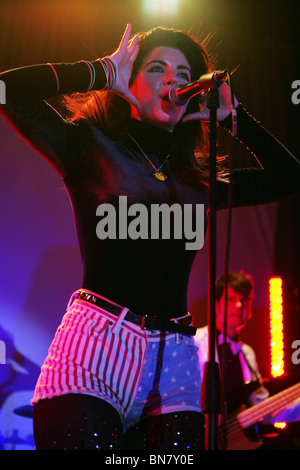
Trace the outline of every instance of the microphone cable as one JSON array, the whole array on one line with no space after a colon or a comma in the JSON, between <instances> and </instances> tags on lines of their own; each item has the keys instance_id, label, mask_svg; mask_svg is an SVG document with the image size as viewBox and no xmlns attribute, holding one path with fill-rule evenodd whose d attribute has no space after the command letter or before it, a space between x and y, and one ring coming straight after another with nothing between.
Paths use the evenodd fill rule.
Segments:
<instances>
[{"instance_id":1,"label":"microphone cable","mask_svg":"<svg viewBox=\"0 0 300 470\"><path fill-rule=\"evenodd\" d=\"M231 151L229 155L229 180L228 203L228 215L227 219L226 242L224 266L224 304L223 342L223 349L221 369L221 418L222 440L222 448L226 450L226 414L227 414L225 398L226 388L226 354L227 332L227 312L228 290L228 271L230 252L232 218L233 181L233 173L235 152L236 148L237 126L237 115L234 100L234 95L231 75L227 72L227 79L231 95L231 106L232 128L232 136Z\"/></svg>"}]
</instances>

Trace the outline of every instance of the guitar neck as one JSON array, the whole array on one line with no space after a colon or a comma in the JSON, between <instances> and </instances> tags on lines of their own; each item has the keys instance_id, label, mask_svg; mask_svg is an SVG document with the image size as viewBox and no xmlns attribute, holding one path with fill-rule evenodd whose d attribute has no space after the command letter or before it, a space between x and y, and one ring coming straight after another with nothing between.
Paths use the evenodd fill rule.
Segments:
<instances>
[{"instance_id":1,"label":"guitar neck","mask_svg":"<svg viewBox=\"0 0 300 470\"><path fill-rule=\"evenodd\" d=\"M253 406L237 415L237 418L242 428L246 428L256 423L266 416L282 409L300 396L300 383L299 383L267 399L261 403Z\"/></svg>"}]
</instances>

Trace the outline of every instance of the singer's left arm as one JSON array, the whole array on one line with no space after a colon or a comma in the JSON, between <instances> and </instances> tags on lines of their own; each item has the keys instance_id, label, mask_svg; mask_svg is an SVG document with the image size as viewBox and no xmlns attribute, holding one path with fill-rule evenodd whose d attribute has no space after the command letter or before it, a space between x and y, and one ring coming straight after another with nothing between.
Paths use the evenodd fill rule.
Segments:
<instances>
[{"instance_id":1,"label":"singer's left arm","mask_svg":"<svg viewBox=\"0 0 300 470\"><path fill-rule=\"evenodd\" d=\"M260 164L261 168L245 168L233 170L233 206L240 206L261 204L275 201L300 194L300 163L295 156L255 119L240 105L236 108L237 114L237 138L244 144L245 144ZM217 195L218 203L218 207L226 207L228 197L228 183L218 181L218 190ZM231 131L231 127L232 123L231 116L228 116L220 125Z\"/></svg>"}]
</instances>

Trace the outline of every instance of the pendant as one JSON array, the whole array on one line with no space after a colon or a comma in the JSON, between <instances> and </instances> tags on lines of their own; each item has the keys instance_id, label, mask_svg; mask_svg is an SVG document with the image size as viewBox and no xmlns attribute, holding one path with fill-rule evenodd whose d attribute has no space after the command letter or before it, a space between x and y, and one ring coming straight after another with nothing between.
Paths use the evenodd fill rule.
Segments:
<instances>
[{"instance_id":1,"label":"pendant","mask_svg":"<svg viewBox=\"0 0 300 470\"><path fill-rule=\"evenodd\" d=\"M167 178L167 176L161 172L159 171L155 171L157 172L152 173L152 176L156 178L157 180L161 181L165 181Z\"/></svg>"}]
</instances>

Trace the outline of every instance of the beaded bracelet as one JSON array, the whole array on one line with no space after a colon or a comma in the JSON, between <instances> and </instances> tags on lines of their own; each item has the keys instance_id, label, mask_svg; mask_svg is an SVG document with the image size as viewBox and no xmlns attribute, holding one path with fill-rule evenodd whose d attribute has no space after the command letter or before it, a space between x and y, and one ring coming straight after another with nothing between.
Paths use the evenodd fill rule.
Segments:
<instances>
[{"instance_id":1,"label":"beaded bracelet","mask_svg":"<svg viewBox=\"0 0 300 470\"><path fill-rule=\"evenodd\" d=\"M118 68L115 62L111 57L107 56L102 59L97 59L101 64L104 70L106 78L106 84L104 88L106 90L111 90L115 89L118 81ZM79 61L84 63L88 66L90 74L90 81L88 86L87 91L91 90L95 84L96 74L94 66L91 62L84 60ZM57 87L57 95L60 91L60 85L58 75L54 66L50 63L48 63L52 70L55 76Z\"/></svg>"},{"instance_id":2,"label":"beaded bracelet","mask_svg":"<svg viewBox=\"0 0 300 470\"><path fill-rule=\"evenodd\" d=\"M115 62L112 58L108 56L101 59L97 59L101 64L104 70L106 77L106 85L104 89L107 90L111 90L115 89L118 81L118 68Z\"/></svg>"},{"instance_id":3,"label":"beaded bracelet","mask_svg":"<svg viewBox=\"0 0 300 470\"><path fill-rule=\"evenodd\" d=\"M93 87L95 81L96 75L94 67L92 63L84 60L79 61L84 63L88 66L90 73L90 81L89 86L87 90L88 91L90 91Z\"/></svg>"}]
</instances>

